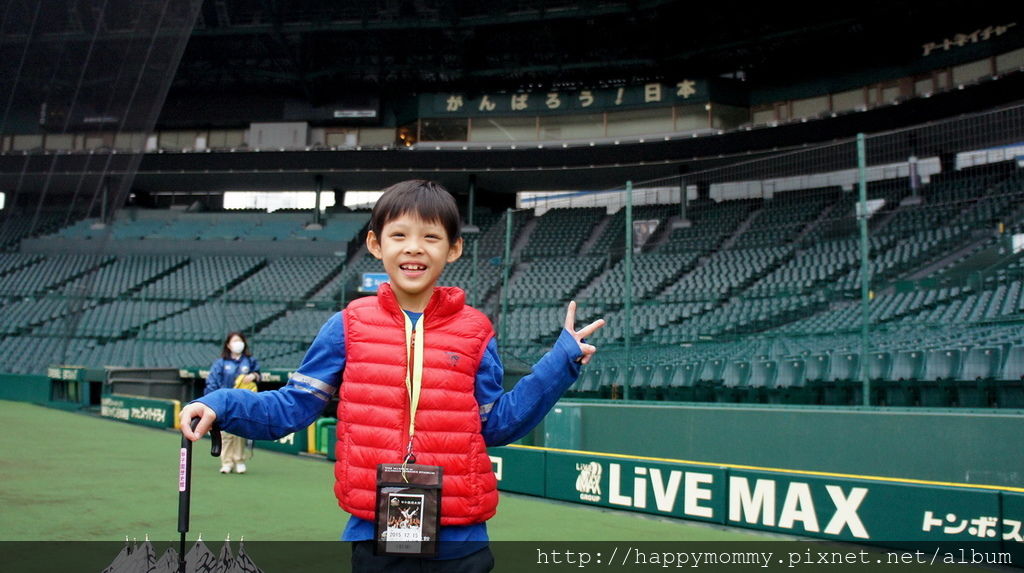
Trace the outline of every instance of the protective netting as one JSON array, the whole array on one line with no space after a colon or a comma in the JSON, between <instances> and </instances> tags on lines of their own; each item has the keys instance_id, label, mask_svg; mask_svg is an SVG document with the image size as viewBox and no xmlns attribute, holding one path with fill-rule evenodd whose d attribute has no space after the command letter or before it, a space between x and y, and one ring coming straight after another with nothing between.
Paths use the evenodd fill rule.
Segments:
<instances>
[{"instance_id":1,"label":"protective netting","mask_svg":"<svg viewBox=\"0 0 1024 573\"><path fill-rule=\"evenodd\" d=\"M511 364L533 362L556 331L567 300L579 302L581 321L603 316L609 324L595 337L602 350L572 392L579 397L902 405L991 405L997 394L958 389L953 383L995 377L1019 378L1018 349L1024 335L1024 302L1019 241L1024 225L1024 181L1020 158L1024 153L1023 109L1014 107L910 129L752 157L724 158L716 167L659 180L627 183L615 189L565 194L537 194L521 199L521 209L509 211L510 275L501 295L500 329ZM975 373L993 363L1000 373Z\"/></svg>"}]
</instances>

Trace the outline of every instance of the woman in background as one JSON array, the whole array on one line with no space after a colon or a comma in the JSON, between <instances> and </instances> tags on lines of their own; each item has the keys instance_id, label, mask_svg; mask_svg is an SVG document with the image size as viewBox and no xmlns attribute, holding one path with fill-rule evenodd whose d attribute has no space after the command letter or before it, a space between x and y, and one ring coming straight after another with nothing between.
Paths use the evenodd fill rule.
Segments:
<instances>
[{"instance_id":1,"label":"woman in background","mask_svg":"<svg viewBox=\"0 0 1024 573\"><path fill-rule=\"evenodd\" d=\"M240 332L232 332L227 335L222 346L221 357L213 362L206 380L204 396L220 388L241 388L256 391L256 383L260 380L259 361L252 356L250 347L244 334ZM246 439L223 432L220 473L227 474L233 470L239 474L245 473L247 469L245 462L251 457L251 451L246 449Z\"/></svg>"}]
</instances>

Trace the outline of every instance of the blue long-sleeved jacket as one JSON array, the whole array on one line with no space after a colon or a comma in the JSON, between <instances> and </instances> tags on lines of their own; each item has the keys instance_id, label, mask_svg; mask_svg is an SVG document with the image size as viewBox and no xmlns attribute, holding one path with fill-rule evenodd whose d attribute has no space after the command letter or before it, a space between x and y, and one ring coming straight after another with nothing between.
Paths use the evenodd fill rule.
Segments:
<instances>
[{"instance_id":1,"label":"blue long-sleeved jacket","mask_svg":"<svg viewBox=\"0 0 1024 573\"><path fill-rule=\"evenodd\" d=\"M345 349L342 313L336 313L323 326L309 348L299 368L284 387L276 391L257 393L234 390L214 392L198 400L216 412L218 425L227 432L253 439L276 439L306 427L317 419L333 393L337 391L345 364ZM582 354L577 343L570 333L563 329L553 348L535 364L530 374L522 378L510 392L504 392L502 387L503 369L494 339L489 342L476 376L475 397L480 407L483 437L488 446L505 445L523 437L538 424L579 375L580 366L576 361ZM440 558L460 556L445 550L446 542L487 541L485 523L462 527L442 527ZM373 539L374 527L373 523L351 517L342 539L353 541ZM455 549L456 554L466 550Z\"/></svg>"},{"instance_id":2,"label":"blue long-sleeved jacket","mask_svg":"<svg viewBox=\"0 0 1024 573\"><path fill-rule=\"evenodd\" d=\"M246 374L260 371L259 362L255 357L242 355L238 360L227 358L219 358L213 362L206 380L204 396L223 388L233 388L235 378L240 374Z\"/></svg>"}]
</instances>

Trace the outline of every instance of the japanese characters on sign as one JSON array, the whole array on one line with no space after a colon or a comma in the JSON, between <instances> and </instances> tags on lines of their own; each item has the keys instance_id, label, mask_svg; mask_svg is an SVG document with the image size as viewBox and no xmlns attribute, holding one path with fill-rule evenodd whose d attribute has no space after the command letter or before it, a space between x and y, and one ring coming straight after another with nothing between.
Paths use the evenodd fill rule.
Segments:
<instances>
[{"instance_id":1,"label":"japanese characters on sign","mask_svg":"<svg viewBox=\"0 0 1024 573\"><path fill-rule=\"evenodd\" d=\"M1005 541L1024 542L1021 529L1022 521L1013 519L1001 519L995 516L981 516L973 518L958 518L957 514L949 513L936 515L933 511L929 510L924 512L922 532L941 531L944 535L964 534L965 529L970 536L985 540L1001 539Z\"/></svg>"},{"instance_id":2,"label":"japanese characters on sign","mask_svg":"<svg viewBox=\"0 0 1024 573\"><path fill-rule=\"evenodd\" d=\"M1004 25L988 26L984 28L979 28L967 33L958 33L951 37L947 37L937 42L928 42L922 45L922 57L926 57L941 51L947 52L954 48L961 48L971 44L975 44L986 41L1005 34L1017 25L1014 21Z\"/></svg>"},{"instance_id":3,"label":"japanese characters on sign","mask_svg":"<svg viewBox=\"0 0 1024 573\"><path fill-rule=\"evenodd\" d=\"M684 103L701 103L707 101L708 96L706 82L686 79L671 84L653 83L604 89L587 89L568 91L525 92L511 93L485 93L471 96L463 93L449 93L435 94L431 112L444 116L466 116L531 114L557 112L602 112L617 109L663 106Z\"/></svg>"}]
</instances>

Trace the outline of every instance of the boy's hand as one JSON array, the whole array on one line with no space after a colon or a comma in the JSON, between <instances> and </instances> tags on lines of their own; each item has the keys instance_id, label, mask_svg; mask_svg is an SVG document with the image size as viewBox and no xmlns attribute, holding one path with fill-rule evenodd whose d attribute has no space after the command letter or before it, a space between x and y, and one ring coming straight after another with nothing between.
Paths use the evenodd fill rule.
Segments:
<instances>
[{"instance_id":1,"label":"boy's hand","mask_svg":"<svg viewBox=\"0 0 1024 573\"><path fill-rule=\"evenodd\" d=\"M198 440L210 430L216 418L216 413L211 409L199 402L195 402L185 406L181 411L180 416L180 428L184 437L193 442ZM195 430L191 430L191 420L196 417L201 418Z\"/></svg>"},{"instance_id":2,"label":"boy's hand","mask_svg":"<svg viewBox=\"0 0 1024 573\"><path fill-rule=\"evenodd\" d=\"M576 305L575 301L571 301L568 306L565 321L564 327L573 337L579 346L582 355L577 361L582 364L587 364L596 351L596 347L585 342L584 339L592 334L605 325L605 319L599 319L595 321L578 331L575 330L575 319Z\"/></svg>"}]
</instances>

